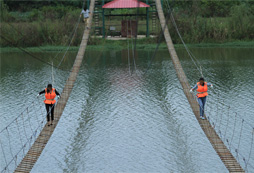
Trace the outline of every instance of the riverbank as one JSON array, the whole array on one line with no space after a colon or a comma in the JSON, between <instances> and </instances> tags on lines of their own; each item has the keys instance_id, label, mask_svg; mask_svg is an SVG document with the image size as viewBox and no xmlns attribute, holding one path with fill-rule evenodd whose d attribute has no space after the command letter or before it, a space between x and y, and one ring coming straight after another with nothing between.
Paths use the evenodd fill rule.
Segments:
<instances>
[{"instance_id":1,"label":"riverbank","mask_svg":"<svg viewBox=\"0 0 254 173\"><path fill-rule=\"evenodd\" d=\"M215 43L207 43L191 44L187 44L187 47L192 48L207 48L211 47L226 48L254 48L254 41L233 41L235 42ZM101 38L101 44L97 45L89 45L87 46L87 50L108 50L113 48L115 50L127 49L128 48L128 44L126 40L113 41L111 40L102 40ZM46 52L65 51L67 48L67 46L43 46L39 47L32 47L22 48L29 52ZM156 49L157 45L157 44L154 43L150 44L143 43L146 42L142 39L143 40L137 40L136 49L141 50L152 50ZM1 53L8 52L21 52L23 51L18 48L10 47L2 47L0 50ZM167 50L167 46L164 42L160 44L159 49L160 50ZM79 47L77 46L71 46L68 51L78 51ZM174 44L175 48L184 48L184 44ZM129 43L131 47L131 40L129 40Z\"/></svg>"},{"instance_id":2,"label":"riverbank","mask_svg":"<svg viewBox=\"0 0 254 173\"><path fill-rule=\"evenodd\" d=\"M45 2L30 1L17 3L10 2L0 3L1 7L1 13L0 17L1 21L1 32L0 47L35 47L49 45L53 46L66 45L72 40L71 46L79 46L81 41L85 26L80 20L80 8L82 2L67 1ZM211 43L221 43L243 41L245 42L254 40L254 12L253 14L254 5L248 2L239 2L229 1L228 3L214 2L210 3L201 1L187 1L184 3L176 3L174 6L174 21L177 25L177 29L186 43L196 44ZM121 23L122 20L131 20L136 21L136 16L132 17L131 16L124 19L120 16L107 17L110 14L136 14L136 10L131 9L127 10L112 9L105 11L105 34L108 36L119 32L110 32L110 27L114 27L116 31L121 31L124 27ZM106 41L106 45L112 45L115 47L127 46L127 42L117 42L111 43L102 39L92 38L103 33L102 29L97 28L101 26L102 19L100 16L97 22L93 22L90 34L89 45L95 45L97 49L99 45L103 45ZM161 28L159 20L154 13L150 13L148 25L150 35L159 36ZM146 38L138 41L140 48L150 48L156 47L157 38ZM146 35L147 31L146 24L147 22L145 17L138 18L137 35ZM182 43L171 20L168 20L168 28L173 41L177 44ZM140 14L144 14L147 12L143 9ZM165 8L163 13L167 14L167 8ZM164 8L168 4L164 1ZM153 1L149 0L149 4ZM76 32L74 34L74 28Z\"/></svg>"}]
</instances>

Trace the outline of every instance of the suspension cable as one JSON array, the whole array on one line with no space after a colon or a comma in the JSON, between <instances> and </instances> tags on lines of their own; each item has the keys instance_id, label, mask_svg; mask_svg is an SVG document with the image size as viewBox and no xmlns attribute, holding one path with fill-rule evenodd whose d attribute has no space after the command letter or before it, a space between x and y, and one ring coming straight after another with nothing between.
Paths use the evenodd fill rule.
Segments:
<instances>
[{"instance_id":1,"label":"suspension cable","mask_svg":"<svg viewBox=\"0 0 254 173\"><path fill-rule=\"evenodd\" d=\"M161 30L160 32L158 41L154 52L151 58L150 57L150 61L146 70L145 74L147 73L150 68L153 61L158 51L158 49L162 41L162 37L163 38L166 27L167 27L170 16L170 15L172 12L171 8L167 10L166 22L164 26ZM172 6L174 5L175 1L176 0L173 0Z\"/></svg>"},{"instance_id":2,"label":"suspension cable","mask_svg":"<svg viewBox=\"0 0 254 173\"><path fill-rule=\"evenodd\" d=\"M76 34L77 29L80 23L81 16L79 16L78 21L76 25L71 39L66 51L65 52L60 62L57 67L59 68L68 51L70 47L70 46L72 43L74 39L74 37ZM83 7L84 9L84 6Z\"/></svg>"},{"instance_id":3,"label":"suspension cable","mask_svg":"<svg viewBox=\"0 0 254 173\"><path fill-rule=\"evenodd\" d=\"M6 170L9 170L9 166L14 160L16 168L17 166L17 158L20 152L23 151L23 158L25 154L25 149L28 144L31 148L31 142L33 141L33 137L35 138L37 133L40 128L41 130L41 125L44 124L45 120L45 118L44 117L40 124L38 121L37 115L36 117L38 124L37 128L35 129L33 129L31 122L31 116L29 116L29 109L32 105L34 108L35 104L35 101L33 101L26 109L7 125L4 129L0 131L0 134L4 131L6 130L9 143L10 152L12 157L12 158L8 163L7 161L3 147L2 143L0 140L2 150L5 160L5 164L6 164L5 168L0 172L2 172ZM21 146L20 150L17 152L18 153L14 155L12 148L11 141L11 137L8 129L15 121L17 128L22 148ZM53 71L53 66L54 68L53 62L50 64L31 54L31 53L24 49L20 47L18 47L19 49L28 54L32 57L52 67L52 80L54 80ZM28 135L25 126L25 124L24 115L25 111L28 116L28 119L31 132L31 136ZM18 118L21 118L23 123L23 129L26 139L27 139L26 142L23 142L21 135L20 129L19 125L22 125L18 123ZM1 35L0 35L3 39L10 43L10 42L5 36ZM53 107L52 107L48 113L50 113ZM76 26L75 31L76 33L77 27L77 26ZM59 63L59 67L62 61L61 59L61 62ZM84 1L83 6L84 8L84 5L85 1ZM72 42L73 40L73 36L71 41ZM61 68L55 67L59 69ZM71 42L69 45L70 46Z\"/></svg>"},{"instance_id":4,"label":"suspension cable","mask_svg":"<svg viewBox=\"0 0 254 173\"><path fill-rule=\"evenodd\" d=\"M25 49L18 46L15 46L23 52L29 55L31 55L29 56L49 66L51 66L53 65L48 62L44 61L41 59L32 54ZM0 33L0 37L4 39L6 42L11 43L13 43L7 39L9 38L7 38L1 34ZM66 71L70 72L71 71L60 68L56 66L54 66L54 67L63 71Z\"/></svg>"},{"instance_id":5,"label":"suspension cable","mask_svg":"<svg viewBox=\"0 0 254 173\"><path fill-rule=\"evenodd\" d=\"M130 63L130 49L128 36L129 28L129 22L131 22L129 19L127 22L127 36L128 50L128 63L129 73L131 76ZM131 32L131 34L132 34L132 33ZM132 35L131 36L132 38Z\"/></svg>"},{"instance_id":6,"label":"suspension cable","mask_svg":"<svg viewBox=\"0 0 254 173\"><path fill-rule=\"evenodd\" d=\"M135 68L135 72L136 70L136 65L135 61L136 55L136 47L138 32L138 25L139 19L138 21L139 12L140 2L141 1L137 0L137 8L136 23L136 30L135 34L134 47L134 53L133 60L133 64ZM131 28L132 30L132 27Z\"/></svg>"}]
</instances>

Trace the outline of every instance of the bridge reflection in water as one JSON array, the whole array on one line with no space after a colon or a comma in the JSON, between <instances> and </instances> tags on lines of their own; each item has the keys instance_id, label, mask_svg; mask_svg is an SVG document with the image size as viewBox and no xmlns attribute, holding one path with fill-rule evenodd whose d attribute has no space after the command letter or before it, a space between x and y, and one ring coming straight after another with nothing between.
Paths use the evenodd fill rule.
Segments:
<instances>
[{"instance_id":1,"label":"bridge reflection in water","mask_svg":"<svg viewBox=\"0 0 254 173\"><path fill-rule=\"evenodd\" d=\"M244 172L241 166L234 157L230 151L223 142L219 136L214 129L215 123L214 125L207 115L206 120L201 120L199 117L199 107L195 96L189 93L190 86L187 79L180 62L175 51L170 35L166 26L166 21L162 9L160 0L156 0L156 4L160 20L161 25L168 47L177 75L182 86L183 90L200 125L213 147L229 171L230 172ZM59 100L55 109L55 122L53 126L46 126L40 131L34 131L40 133L34 143L29 150L25 155L22 161L17 165L14 154L12 162L14 161L17 166L15 172L30 172L50 138L53 133L56 126L62 114L67 102L76 79L85 51L89 35L90 28L92 23L92 15L90 15L89 22L90 26L85 30L78 54L75 61L71 72L69 77L66 82L64 89L61 95L61 99ZM122 87L128 90L131 85L132 84L136 85L136 83L132 81L119 81L123 85ZM94 8L94 0L90 3L90 11L92 12ZM7 165L3 171L8 171L8 162L9 161L5 160L6 164ZM246 158L246 164L245 168L247 167L249 158ZM112 83L119 82L112 78ZM251 148L252 149L253 140L252 138ZM126 58L123 60L128 61ZM173 16L170 14L172 19ZM123 78L120 79L124 80Z\"/></svg>"}]
</instances>

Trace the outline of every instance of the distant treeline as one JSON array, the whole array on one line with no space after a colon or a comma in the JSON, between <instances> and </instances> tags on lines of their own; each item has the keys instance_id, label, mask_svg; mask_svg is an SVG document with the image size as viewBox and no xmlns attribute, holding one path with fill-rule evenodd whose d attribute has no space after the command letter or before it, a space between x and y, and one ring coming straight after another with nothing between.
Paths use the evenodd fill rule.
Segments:
<instances>
[{"instance_id":1,"label":"distant treeline","mask_svg":"<svg viewBox=\"0 0 254 173\"><path fill-rule=\"evenodd\" d=\"M1 36L0 43L1 47L12 46L23 46L60 45L64 45L68 41L79 16L83 2L83 0L77 0L59 1L55 0L39 1L35 0L25 1L9 1L5 0L0 2L1 8L1 35L5 37L4 40ZM223 1L217 1L205 0L195 1L163 0L165 15L167 14L168 1L173 11L177 25L186 43L224 42L239 40L244 40L246 41L254 39L254 1L237 1L233 0ZM125 14L129 13L133 14L137 13L137 9L116 9L112 10L105 10L106 14L118 14L120 13ZM82 24L79 28L72 45L79 45L84 27ZM170 32L175 43L180 43L180 40L170 21L169 26ZM140 27L139 34L145 34L145 27ZM96 44L96 40L90 39L90 44ZM145 13L145 9L139 9L139 13ZM148 4L152 5L155 1L149 0ZM156 42L157 38L152 40ZM132 20L136 20L135 16ZM149 43L152 41L149 38ZM108 0L104 2L109 2Z\"/></svg>"}]
</instances>

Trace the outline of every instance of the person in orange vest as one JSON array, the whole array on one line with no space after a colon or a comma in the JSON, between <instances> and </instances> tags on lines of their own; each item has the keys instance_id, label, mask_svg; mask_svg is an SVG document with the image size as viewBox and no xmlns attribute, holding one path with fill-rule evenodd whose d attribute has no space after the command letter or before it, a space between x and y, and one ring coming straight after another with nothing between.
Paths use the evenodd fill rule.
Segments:
<instances>
[{"instance_id":1,"label":"person in orange vest","mask_svg":"<svg viewBox=\"0 0 254 173\"><path fill-rule=\"evenodd\" d=\"M206 98L208 95L208 86L209 86L213 87L214 86L210 83L205 82L204 78L202 76L199 80L199 82L189 91L192 92L197 89L197 93L196 97L197 96L200 109L200 117L201 119L205 119L204 116L204 112L206 100Z\"/></svg>"},{"instance_id":2,"label":"person in orange vest","mask_svg":"<svg viewBox=\"0 0 254 173\"><path fill-rule=\"evenodd\" d=\"M56 101L55 99L56 95L57 95L59 99L60 95L55 88L52 88L52 84L48 84L47 88L46 88L37 95L38 96L45 93L45 99L44 101L47 113L47 118L48 126L52 125L53 124L54 116L54 109ZM51 122L50 119L50 113L51 115Z\"/></svg>"}]
</instances>

